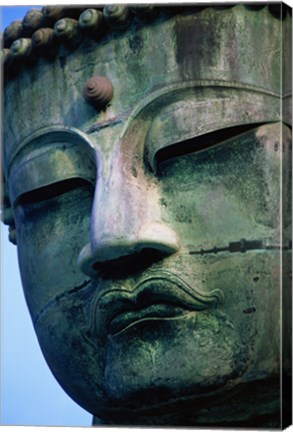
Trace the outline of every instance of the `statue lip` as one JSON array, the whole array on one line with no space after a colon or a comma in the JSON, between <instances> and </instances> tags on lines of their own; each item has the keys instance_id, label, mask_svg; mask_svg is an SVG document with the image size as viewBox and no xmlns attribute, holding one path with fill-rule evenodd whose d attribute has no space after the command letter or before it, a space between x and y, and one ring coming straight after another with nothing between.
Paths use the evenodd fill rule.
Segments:
<instances>
[{"instance_id":1,"label":"statue lip","mask_svg":"<svg viewBox=\"0 0 293 432\"><path fill-rule=\"evenodd\" d=\"M126 311L118 313L110 322L108 328L108 333L113 337L117 336L125 332L130 328L142 322L147 321L153 321L172 320L180 318L190 313L191 311L174 304L164 304L156 303L154 305L140 309Z\"/></svg>"},{"instance_id":2,"label":"statue lip","mask_svg":"<svg viewBox=\"0 0 293 432\"><path fill-rule=\"evenodd\" d=\"M176 275L172 273L164 271L158 273L154 273L143 279L131 289L121 288L113 288L102 293L95 302L93 310L94 315L91 321L95 328L94 333L98 332L108 336L116 336L136 324L143 321L150 320L156 320L177 319L191 312L200 311L217 306L224 294L219 290L215 290L211 292L204 292L192 287Z\"/></svg>"}]
</instances>

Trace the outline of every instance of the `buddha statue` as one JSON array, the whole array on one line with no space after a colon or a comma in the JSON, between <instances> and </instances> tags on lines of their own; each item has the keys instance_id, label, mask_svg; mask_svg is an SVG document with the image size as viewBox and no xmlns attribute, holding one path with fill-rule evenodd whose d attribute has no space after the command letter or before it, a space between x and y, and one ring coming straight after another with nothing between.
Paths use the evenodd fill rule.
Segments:
<instances>
[{"instance_id":1,"label":"buddha statue","mask_svg":"<svg viewBox=\"0 0 293 432\"><path fill-rule=\"evenodd\" d=\"M94 417L93 425L236 427L285 427L290 421L291 331L290 269L291 257L290 183L291 101L291 9L282 4L204 5L144 5L138 6L114 5L92 8L49 6L39 10L32 9L21 22L15 22L5 30L3 57L5 71L3 120L4 130L4 222L10 226L10 240L17 245L20 271L25 297L42 352L52 372L67 394Z\"/></svg>"}]
</instances>

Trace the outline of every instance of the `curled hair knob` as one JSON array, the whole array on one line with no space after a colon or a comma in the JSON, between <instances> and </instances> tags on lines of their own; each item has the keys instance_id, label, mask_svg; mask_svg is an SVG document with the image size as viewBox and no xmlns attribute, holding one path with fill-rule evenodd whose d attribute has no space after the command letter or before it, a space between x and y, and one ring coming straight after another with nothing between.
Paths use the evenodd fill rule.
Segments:
<instances>
[{"instance_id":1,"label":"curled hair knob","mask_svg":"<svg viewBox=\"0 0 293 432\"><path fill-rule=\"evenodd\" d=\"M23 20L22 24L23 30L26 36L29 36L37 30L42 27L42 26L44 22L44 15L42 11L37 9L33 9L29 11L28 11Z\"/></svg>"},{"instance_id":2,"label":"curled hair knob","mask_svg":"<svg viewBox=\"0 0 293 432\"><path fill-rule=\"evenodd\" d=\"M55 23L54 28L54 33L56 37L70 49L75 49L81 43L82 39L82 35L79 29L79 22L72 18L62 18Z\"/></svg>"},{"instance_id":3,"label":"curled hair knob","mask_svg":"<svg viewBox=\"0 0 293 432\"><path fill-rule=\"evenodd\" d=\"M24 57L29 57L30 54L32 49L32 43L31 39L27 38L23 38L15 40L11 46L11 55L14 57L19 57L17 58Z\"/></svg>"},{"instance_id":4,"label":"curled hair knob","mask_svg":"<svg viewBox=\"0 0 293 432\"><path fill-rule=\"evenodd\" d=\"M92 37L96 37L100 36L105 28L105 22L103 17L103 13L101 11L91 8L93 9L87 9L80 15L79 20L79 25L80 29Z\"/></svg>"},{"instance_id":5,"label":"curled hair knob","mask_svg":"<svg viewBox=\"0 0 293 432\"><path fill-rule=\"evenodd\" d=\"M125 28L129 25L131 21L131 17L130 10L127 6L121 5L108 5L104 7L103 12L105 19L109 25L113 28L121 29Z\"/></svg>"},{"instance_id":6,"label":"curled hair knob","mask_svg":"<svg viewBox=\"0 0 293 432\"><path fill-rule=\"evenodd\" d=\"M52 23L64 17L66 13L66 8L63 6L44 6L42 10L43 14L48 22Z\"/></svg>"},{"instance_id":7,"label":"curled hair knob","mask_svg":"<svg viewBox=\"0 0 293 432\"><path fill-rule=\"evenodd\" d=\"M49 45L52 43L54 36L54 30L50 28L43 28L38 30L33 34L32 38L33 46L40 48L41 47Z\"/></svg>"},{"instance_id":8,"label":"curled hair knob","mask_svg":"<svg viewBox=\"0 0 293 432\"><path fill-rule=\"evenodd\" d=\"M23 29L22 25L22 21L18 20L17 20L10 24L4 31L3 37L4 43L4 48L9 48L13 42L21 37Z\"/></svg>"},{"instance_id":9,"label":"curled hair knob","mask_svg":"<svg viewBox=\"0 0 293 432\"><path fill-rule=\"evenodd\" d=\"M58 44L55 43L55 37L54 30L51 28L43 28L38 30L33 34L32 39L33 48L41 55L45 57L54 57L57 53L59 48Z\"/></svg>"}]
</instances>

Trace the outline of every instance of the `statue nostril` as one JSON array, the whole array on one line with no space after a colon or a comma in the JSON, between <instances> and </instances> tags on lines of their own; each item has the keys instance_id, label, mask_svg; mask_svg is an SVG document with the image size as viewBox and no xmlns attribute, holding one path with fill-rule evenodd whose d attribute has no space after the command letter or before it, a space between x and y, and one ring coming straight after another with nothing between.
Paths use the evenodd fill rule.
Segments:
<instances>
[{"instance_id":1,"label":"statue nostril","mask_svg":"<svg viewBox=\"0 0 293 432\"><path fill-rule=\"evenodd\" d=\"M163 259L168 255L160 251L150 248L143 248L139 252L124 256L118 258L113 260L102 262L98 262L93 264L93 270L97 272L101 277L106 278L121 278L141 272L154 263Z\"/></svg>"}]
</instances>

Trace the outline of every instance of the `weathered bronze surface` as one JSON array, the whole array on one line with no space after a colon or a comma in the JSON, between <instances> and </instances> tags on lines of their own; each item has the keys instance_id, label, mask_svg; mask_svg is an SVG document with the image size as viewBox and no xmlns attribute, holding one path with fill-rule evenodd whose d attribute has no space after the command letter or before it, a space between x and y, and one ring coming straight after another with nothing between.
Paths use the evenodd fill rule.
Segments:
<instances>
[{"instance_id":1,"label":"weathered bronze surface","mask_svg":"<svg viewBox=\"0 0 293 432\"><path fill-rule=\"evenodd\" d=\"M291 372L291 303L290 299L291 225L290 187L291 183L291 14L286 5L247 6L239 4L226 6L127 7L122 5L87 10L58 7L43 8L43 29L39 28L40 16L28 15L25 20L26 35L17 23L7 29L4 35L5 52L4 157L5 193L3 219L11 228L11 241L16 242L25 297L42 351L52 372L66 392L79 404L94 415L94 424L183 426L284 427L288 422L288 410L283 397L284 414L280 412L280 401L288 389L280 386L281 373L287 383ZM50 46L50 59L44 55Z\"/></svg>"}]
</instances>

